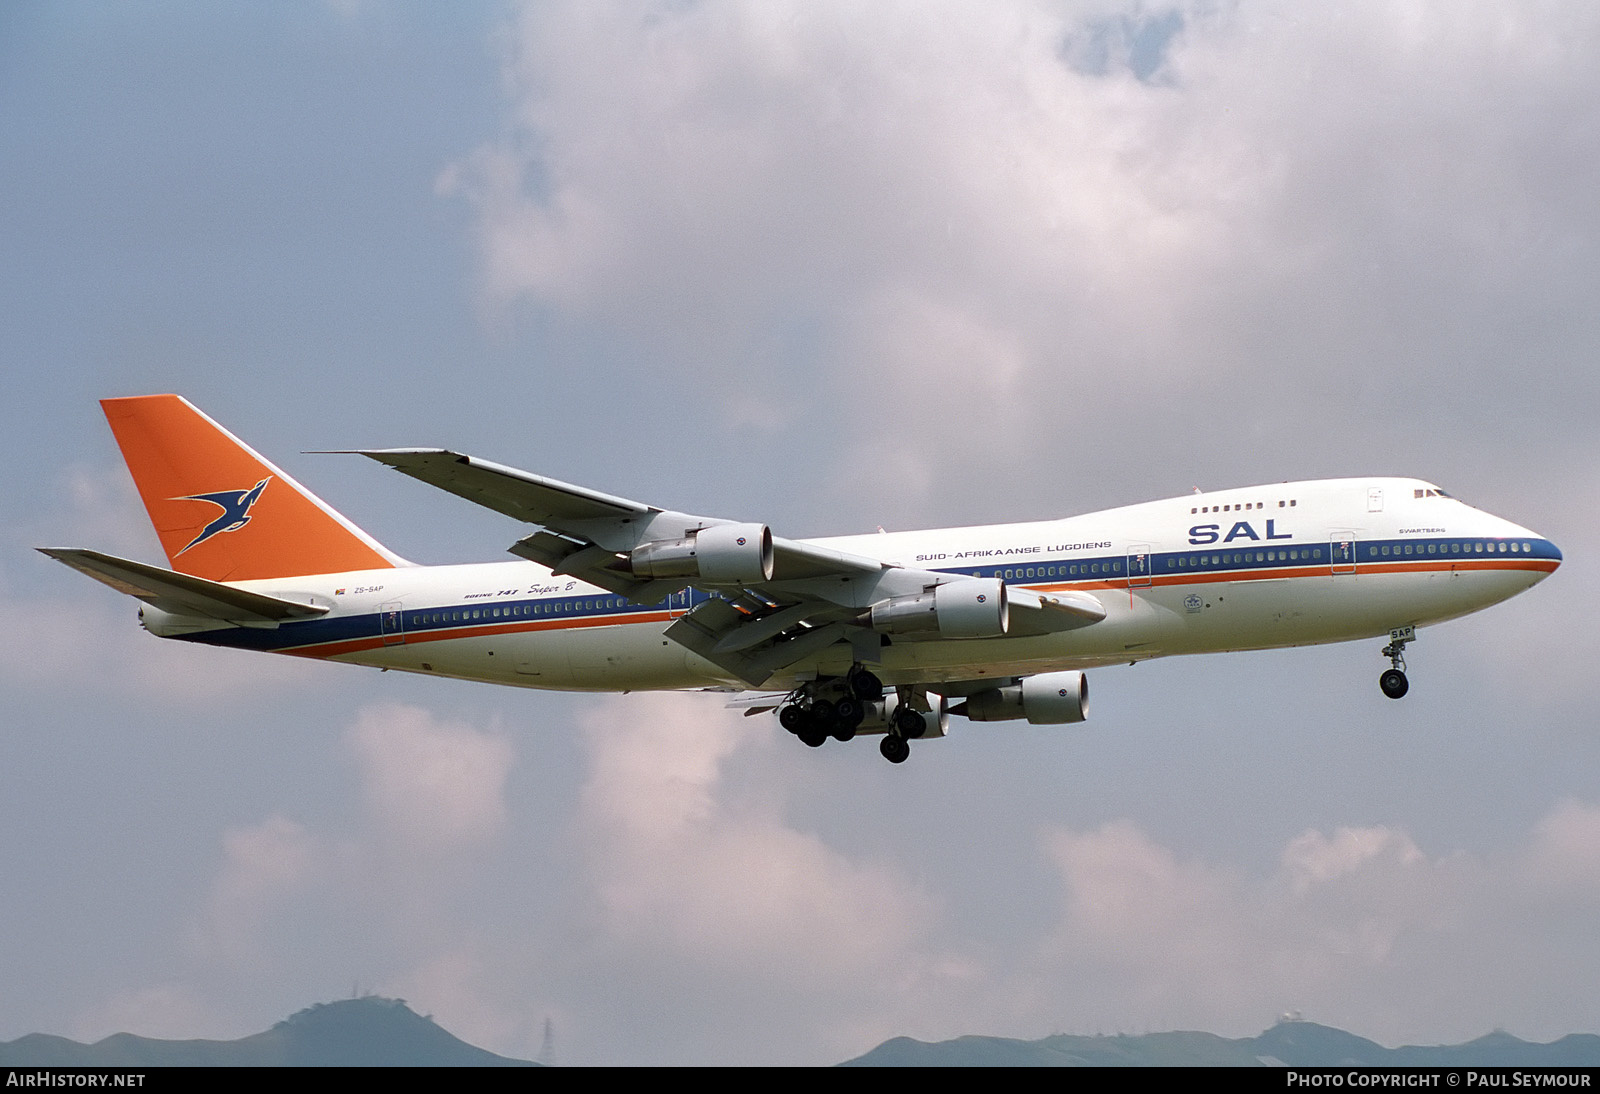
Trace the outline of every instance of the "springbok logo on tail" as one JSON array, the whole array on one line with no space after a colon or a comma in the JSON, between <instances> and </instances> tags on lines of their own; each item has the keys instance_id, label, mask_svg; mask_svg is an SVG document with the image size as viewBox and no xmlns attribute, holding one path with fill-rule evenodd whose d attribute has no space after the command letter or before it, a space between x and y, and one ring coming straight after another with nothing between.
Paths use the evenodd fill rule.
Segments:
<instances>
[{"instance_id":1,"label":"springbok logo on tail","mask_svg":"<svg viewBox=\"0 0 1600 1094\"><path fill-rule=\"evenodd\" d=\"M239 530L250 522L249 510L256 503L271 480L270 475L248 490L224 491L181 497L172 500L191 500L202 501L215 505L224 511L213 520L188 544L177 555L181 555L197 545L221 533Z\"/></svg>"}]
</instances>

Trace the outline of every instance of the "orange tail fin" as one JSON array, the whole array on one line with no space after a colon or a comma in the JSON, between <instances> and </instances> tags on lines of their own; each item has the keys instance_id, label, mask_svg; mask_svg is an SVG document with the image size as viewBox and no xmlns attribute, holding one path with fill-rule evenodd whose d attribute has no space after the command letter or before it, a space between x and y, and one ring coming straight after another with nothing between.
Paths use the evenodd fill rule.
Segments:
<instances>
[{"instance_id":1,"label":"orange tail fin","mask_svg":"<svg viewBox=\"0 0 1600 1094\"><path fill-rule=\"evenodd\" d=\"M214 581L240 581L393 567L407 564L184 399L171 394L101 400L102 406L173 570Z\"/></svg>"}]
</instances>

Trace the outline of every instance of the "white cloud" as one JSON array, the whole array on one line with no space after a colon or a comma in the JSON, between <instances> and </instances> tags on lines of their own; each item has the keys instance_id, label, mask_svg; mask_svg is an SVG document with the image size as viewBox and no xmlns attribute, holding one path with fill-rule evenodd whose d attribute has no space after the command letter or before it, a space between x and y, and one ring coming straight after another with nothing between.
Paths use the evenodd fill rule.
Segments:
<instances>
[{"instance_id":1,"label":"white cloud","mask_svg":"<svg viewBox=\"0 0 1600 1094\"><path fill-rule=\"evenodd\" d=\"M377 948L386 967L401 952L426 964L443 959L433 948L457 941L436 922L455 906L455 890L482 865L476 853L491 845L506 825L505 782L515 754L506 738L408 706L380 702L363 707L346 733L347 746L354 755L364 808L350 828L317 831L282 814L224 832L222 861L192 933L195 953L204 964L235 969L269 966L282 946L297 951L307 930L339 937L352 916L361 924L359 934ZM355 958L358 978L370 954Z\"/></svg>"},{"instance_id":2,"label":"white cloud","mask_svg":"<svg viewBox=\"0 0 1600 1094\"><path fill-rule=\"evenodd\" d=\"M1309 12L1258 4L918 6L914 11L859 5L529 5L512 36L513 135L448 171L445 184L477 205L488 296L501 303L521 297L635 335L663 372L693 374L695 391L723 391L736 411L751 389L781 394L798 431L865 409L856 427L826 428L840 477L869 472L883 491L984 493L1003 469L1013 485L1053 482L1047 453L1104 477L1193 456L1218 426L1247 443L1223 459L1254 468L1256 446L1292 447L1293 465L1321 474L1352 470L1334 458L1369 452L1406 456L1455 447L1490 415L1538 412L1505 363L1531 354L1575 393L1597 391L1586 357L1597 221L1587 200L1600 169L1580 134L1598 104L1587 50L1598 16L1581 6L1431 16L1377 2ZM1141 82L1118 58L1130 28L1161 19L1176 27L1157 78ZM799 363L761 352L771 331L798 322L819 332ZM1082 43L1110 42L1103 72L1072 64ZM1127 437L1130 415L1158 415L1136 446ZM1559 428L1577 437L1587 424L1563 411ZM1025 437L1036 458L1018 467Z\"/></svg>"},{"instance_id":3,"label":"white cloud","mask_svg":"<svg viewBox=\"0 0 1600 1094\"><path fill-rule=\"evenodd\" d=\"M1426 854L1403 832L1381 826L1305 832L1288 843L1275 872L1255 877L1225 864L1186 861L1124 820L1084 833L1055 831L1046 839L1047 854L1064 882L1061 916L1019 993L1063 1029L1201 1028L1246 1035L1288 1008L1387 1043L1467 1038L1504 1025L1526 1036L1556 1036L1600 1021L1600 1008L1575 1003L1600 971L1592 946L1577 941L1600 896L1600 870L1592 847L1600 817L1597 807L1567 801L1550 812L1524 847L1504 855Z\"/></svg>"},{"instance_id":4,"label":"white cloud","mask_svg":"<svg viewBox=\"0 0 1600 1094\"><path fill-rule=\"evenodd\" d=\"M531 837L572 846L511 885L526 913L451 899L503 874L505 863L461 852L493 843L515 823L502 794L511 750L494 734L408 707L364 708L348 731L366 801L351 830L318 832L280 814L230 831L195 933L193 976L115 995L79 1024L124 1023L147 1006L146 1031L173 1031L215 993L214 975L328 962L313 939L360 937L360 953L333 956L335 978L364 977L476 1042L506 1053L534 1053L546 1016L554 1016L569 1062L674 1060L831 1062L897 1033L923 1037L1194 1027L1248 1035L1288 1008L1387 1042L1464 1039L1500 1025L1526 1036L1554 1036L1600 1021L1590 987L1600 971L1589 935L1600 900L1600 806L1568 799L1550 810L1519 845L1498 853L1430 852L1394 825L1347 826L1295 835L1266 871L1177 853L1125 818L1089 830L1041 829L1042 860L1025 877L987 886L992 912L960 924L943 910L973 866L912 881L905 857L864 855L845 838L808 831L790 818L792 740L722 709L716 696L660 694L604 698L582 720L588 771L571 829ZM567 895L554 903L533 896L554 885Z\"/></svg>"},{"instance_id":5,"label":"white cloud","mask_svg":"<svg viewBox=\"0 0 1600 1094\"><path fill-rule=\"evenodd\" d=\"M798 991L840 992L844 983L865 987L897 973L924 943L937 911L932 901L888 865L857 861L784 821L780 787L728 784L723 767L737 748L753 747L751 723L721 710L715 697L649 695L608 700L585 720L595 763L584 793L585 826L590 835L588 866L609 932L636 954L665 952L712 970Z\"/></svg>"},{"instance_id":6,"label":"white cloud","mask_svg":"<svg viewBox=\"0 0 1600 1094\"><path fill-rule=\"evenodd\" d=\"M138 620L138 602L106 587L93 588L91 579L84 577L85 590L71 597L7 597L0 593L0 677L13 687L47 695L69 686L76 692L95 691L124 702L130 696L149 706L195 710L215 709L219 700L238 701L263 694L314 687L328 669L299 659L158 638L143 631Z\"/></svg>"},{"instance_id":7,"label":"white cloud","mask_svg":"<svg viewBox=\"0 0 1600 1094\"><path fill-rule=\"evenodd\" d=\"M363 790L375 834L401 844L409 852L430 855L448 854L488 840L499 834L506 822L505 783L515 757L511 742L503 736L480 731L460 722L438 718L422 708L387 703L364 706L349 733L349 743L360 764Z\"/></svg>"},{"instance_id":8,"label":"white cloud","mask_svg":"<svg viewBox=\"0 0 1600 1094\"><path fill-rule=\"evenodd\" d=\"M223 863L212 887L195 942L204 957L227 964L254 963L262 958L263 929L282 915L286 903L302 895L315 878L326 875L327 853L324 843L298 822L276 814L255 825L228 830L223 837Z\"/></svg>"}]
</instances>

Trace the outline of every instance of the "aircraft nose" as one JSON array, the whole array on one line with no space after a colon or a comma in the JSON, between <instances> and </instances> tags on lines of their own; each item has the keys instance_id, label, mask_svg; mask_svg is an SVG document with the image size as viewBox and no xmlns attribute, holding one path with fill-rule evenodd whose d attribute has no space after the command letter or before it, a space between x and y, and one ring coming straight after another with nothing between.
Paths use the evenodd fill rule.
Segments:
<instances>
[{"instance_id":1,"label":"aircraft nose","mask_svg":"<svg viewBox=\"0 0 1600 1094\"><path fill-rule=\"evenodd\" d=\"M1541 577L1554 572L1562 563L1563 555L1559 548L1551 541L1530 532L1528 535L1531 541L1525 545L1525 550L1530 550L1540 564L1539 569L1543 570Z\"/></svg>"},{"instance_id":2,"label":"aircraft nose","mask_svg":"<svg viewBox=\"0 0 1600 1094\"><path fill-rule=\"evenodd\" d=\"M1528 528L1506 522L1505 530L1499 534L1511 541L1512 550L1516 550L1519 540L1521 549L1526 555L1532 555L1532 565L1525 564L1526 568L1537 572L1539 580L1558 569L1563 560L1563 554L1553 542Z\"/></svg>"}]
</instances>

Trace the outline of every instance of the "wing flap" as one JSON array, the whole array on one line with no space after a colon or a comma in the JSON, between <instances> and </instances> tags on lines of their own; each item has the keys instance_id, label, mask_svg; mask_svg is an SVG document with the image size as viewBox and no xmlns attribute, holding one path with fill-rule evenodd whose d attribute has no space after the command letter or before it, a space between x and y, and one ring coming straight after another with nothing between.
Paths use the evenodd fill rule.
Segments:
<instances>
[{"instance_id":1,"label":"wing flap","mask_svg":"<svg viewBox=\"0 0 1600 1094\"><path fill-rule=\"evenodd\" d=\"M173 614L204 617L226 622L271 623L315 617L326 613L329 608L286 600L90 550L40 548L41 552L119 591Z\"/></svg>"},{"instance_id":2,"label":"wing flap","mask_svg":"<svg viewBox=\"0 0 1600 1094\"><path fill-rule=\"evenodd\" d=\"M842 622L828 622L813 626L802 626L803 618L826 606L813 604L810 611L801 612L802 605L776 611L773 615L755 618L721 597L708 600L677 620L665 632L665 636L754 687L762 684L776 671L849 637L852 628ZM771 621L780 617L789 635L770 631ZM755 636L752 642L743 641L748 634Z\"/></svg>"}]
</instances>

